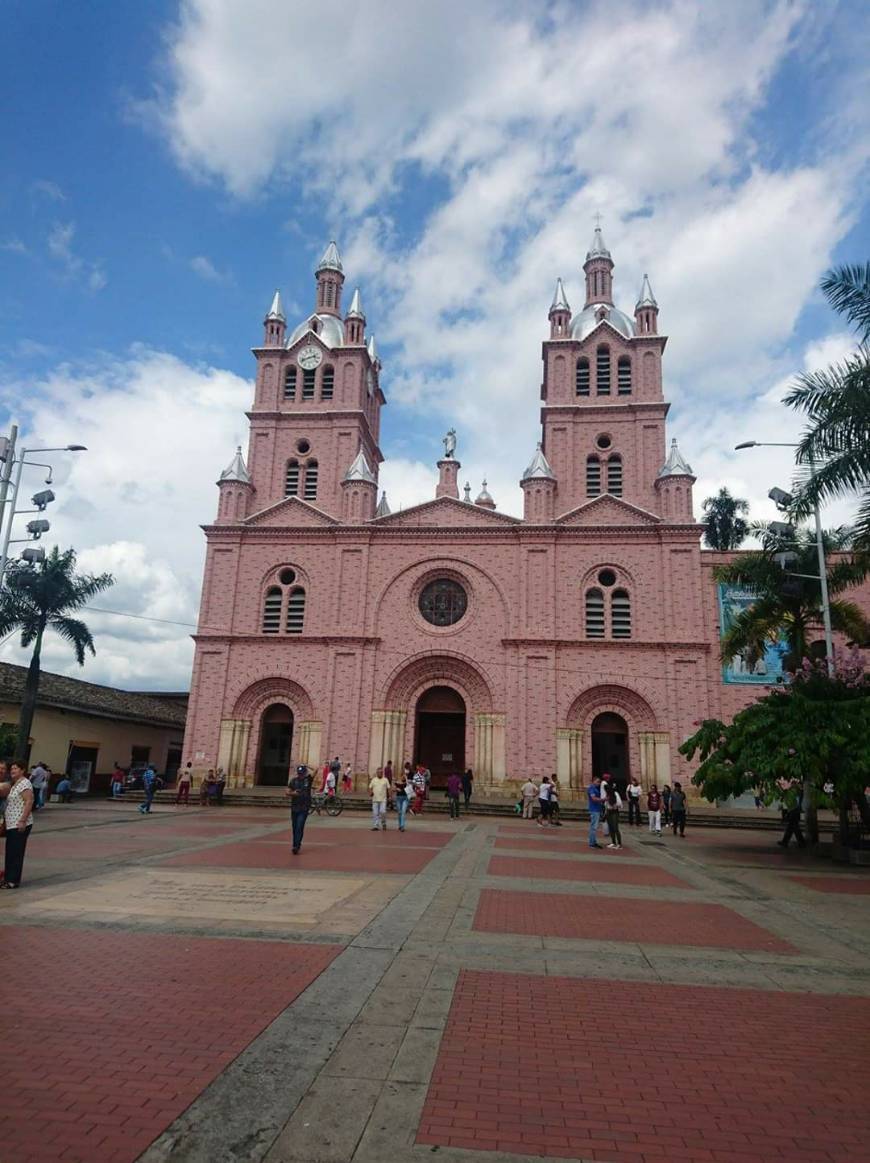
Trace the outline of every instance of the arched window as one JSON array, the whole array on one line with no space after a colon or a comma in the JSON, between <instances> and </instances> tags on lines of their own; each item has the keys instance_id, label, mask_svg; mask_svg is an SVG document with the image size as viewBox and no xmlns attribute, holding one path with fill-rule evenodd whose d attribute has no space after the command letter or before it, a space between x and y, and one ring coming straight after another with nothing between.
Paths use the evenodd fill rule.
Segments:
<instances>
[{"instance_id":1,"label":"arched window","mask_svg":"<svg viewBox=\"0 0 870 1163\"><path fill-rule=\"evenodd\" d=\"M291 590L287 604L286 631L291 634L300 634L303 630L305 607L305 590L297 587Z\"/></svg>"},{"instance_id":2,"label":"arched window","mask_svg":"<svg viewBox=\"0 0 870 1163\"><path fill-rule=\"evenodd\" d=\"M306 465L304 485L303 499L310 501L315 500L317 496L318 474L318 462L315 460L309 460Z\"/></svg>"},{"instance_id":3,"label":"arched window","mask_svg":"<svg viewBox=\"0 0 870 1163\"><path fill-rule=\"evenodd\" d=\"M334 306L334 286L331 281L327 281L325 285L325 302L327 306Z\"/></svg>"},{"instance_id":4,"label":"arched window","mask_svg":"<svg viewBox=\"0 0 870 1163\"><path fill-rule=\"evenodd\" d=\"M588 396L590 393L590 370L588 357L581 357L577 360L575 378L576 388L576 394L579 396Z\"/></svg>"},{"instance_id":5,"label":"arched window","mask_svg":"<svg viewBox=\"0 0 870 1163\"><path fill-rule=\"evenodd\" d=\"M618 395L630 395L632 391L632 380L631 359L627 356L622 356L618 358L617 371L617 375Z\"/></svg>"},{"instance_id":6,"label":"arched window","mask_svg":"<svg viewBox=\"0 0 870 1163\"><path fill-rule=\"evenodd\" d=\"M610 350L607 345L601 345L597 348L596 357L596 389L598 395L609 395L611 390L611 363Z\"/></svg>"},{"instance_id":7,"label":"arched window","mask_svg":"<svg viewBox=\"0 0 870 1163\"><path fill-rule=\"evenodd\" d=\"M324 400L332 400L334 393L334 368L330 365L326 365L323 369L321 383L321 398Z\"/></svg>"},{"instance_id":8,"label":"arched window","mask_svg":"<svg viewBox=\"0 0 870 1163\"><path fill-rule=\"evenodd\" d=\"M621 496L623 491L623 468L621 456L617 454L611 456L607 463L607 492L614 496Z\"/></svg>"},{"instance_id":9,"label":"arched window","mask_svg":"<svg viewBox=\"0 0 870 1163\"><path fill-rule=\"evenodd\" d=\"M297 370L295 365L291 365L286 368L284 376L284 386L283 391L284 399L295 399Z\"/></svg>"},{"instance_id":10,"label":"arched window","mask_svg":"<svg viewBox=\"0 0 870 1163\"><path fill-rule=\"evenodd\" d=\"M302 396L303 400L307 400L314 399L315 393L316 369L303 369L303 387Z\"/></svg>"},{"instance_id":11,"label":"arched window","mask_svg":"<svg viewBox=\"0 0 870 1163\"><path fill-rule=\"evenodd\" d=\"M588 455L586 463L586 493L587 497L592 497L600 495L601 491L601 464L599 458L594 455Z\"/></svg>"},{"instance_id":12,"label":"arched window","mask_svg":"<svg viewBox=\"0 0 870 1163\"><path fill-rule=\"evenodd\" d=\"M297 460L293 459L287 462L285 481L285 497L295 496L299 496L299 487L300 467Z\"/></svg>"},{"instance_id":13,"label":"arched window","mask_svg":"<svg viewBox=\"0 0 870 1163\"><path fill-rule=\"evenodd\" d=\"M603 591L596 589L587 590L585 612L586 636L590 638L605 638L605 616L604 611L605 607Z\"/></svg>"},{"instance_id":14,"label":"arched window","mask_svg":"<svg viewBox=\"0 0 870 1163\"><path fill-rule=\"evenodd\" d=\"M630 599L628 594L624 589L613 590L611 601L611 629L612 637L623 639L631 637L631 618Z\"/></svg>"},{"instance_id":15,"label":"arched window","mask_svg":"<svg viewBox=\"0 0 870 1163\"><path fill-rule=\"evenodd\" d=\"M276 634L280 632L281 611L283 594L281 588L276 586L268 589L266 593L263 608L262 631L267 634Z\"/></svg>"}]
</instances>

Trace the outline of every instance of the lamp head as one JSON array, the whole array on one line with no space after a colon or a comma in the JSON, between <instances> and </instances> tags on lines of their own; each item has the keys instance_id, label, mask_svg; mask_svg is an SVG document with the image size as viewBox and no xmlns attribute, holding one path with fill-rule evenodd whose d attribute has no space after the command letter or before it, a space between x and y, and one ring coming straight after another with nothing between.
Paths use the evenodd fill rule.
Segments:
<instances>
[{"instance_id":1,"label":"lamp head","mask_svg":"<svg viewBox=\"0 0 870 1163\"><path fill-rule=\"evenodd\" d=\"M735 450L742 450L756 447L759 443L755 441L746 441L739 444L735 446Z\"/></svg>"},{"instance_id":2,"label":"lamp head","mask_svg":"<svg viewBox=\"0 0 870 1163\"><path fill-rule=\"evenodd\" d=\"M78 444L70 444L66 446L66 450L75 452L87 450L87 446L82 445Z\"/></svg>"}]
</instances>

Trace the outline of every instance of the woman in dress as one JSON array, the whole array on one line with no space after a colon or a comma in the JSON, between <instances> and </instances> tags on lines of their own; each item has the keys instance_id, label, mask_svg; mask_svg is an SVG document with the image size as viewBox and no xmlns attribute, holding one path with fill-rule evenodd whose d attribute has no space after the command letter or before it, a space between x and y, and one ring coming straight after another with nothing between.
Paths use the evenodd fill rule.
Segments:
<instances>
[{"instance_id":1,"label":"woman in dress","mask_svg":"<svg viewBox=\"0 0 870 1163\"><path fill-rule=\"evenodd\" d=\"M17 889L20 885L27 842L32 826L34 799L33 787L26 774L25 768L19 763L13 763L10 770L11 786L6 799L5 821L6 831L5 860L5 879L2 885L3 889Z\"/></svg>"}]
</instances>

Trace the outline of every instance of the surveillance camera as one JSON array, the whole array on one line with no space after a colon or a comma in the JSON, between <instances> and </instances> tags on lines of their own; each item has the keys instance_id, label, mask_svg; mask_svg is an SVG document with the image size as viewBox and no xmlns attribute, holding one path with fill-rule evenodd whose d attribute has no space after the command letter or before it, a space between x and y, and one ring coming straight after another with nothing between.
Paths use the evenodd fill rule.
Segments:
<instances>
[{"instance_id":1,"label":"surveillance camera","mask_svg":"<svg viewBox=\"0 0 870 1163\"><path fill-rule=\"evenodd\" d=\"M32 565L45 561L45 550L42 548L29 548L22 551L20 558L23 562Z\"/></svg>"},{"instance_id":2,"label":"surveillance camera","mask_svg":"<svg viewBox=\"0 0 870 1163\"><path fill-rule=\"evenodd\" d=\"M48 532L50 528L50 521L43 519L37 519L27 523L27 531L34 539L38 539L42 534Z\"/></svg>"},{"instance_id":3,"label":"surveillance camera","mask_svg":"<svg viewBox=\"0 0 870 1163\"><path fill-rule=\"evenodd\" d=\"M51 489L47 489L34 494L31 500L32 504L40 511L44 511L49 504L55 500L55 495Z\"/></svg>"},{"instance_id":4,"label":"surveillance camera","mask_svg":"<svg viewBox=\"0 0 870 1163\"><path fill-rule=\"evenodd\" d=\"M794 538L795 534L795 530L793 526L787 523L774 521L767 524L767 532L775 538L782 540L790 540Z\"/></svg>"},{"instance_id":5,"label":"surveillance camera","mask_svg":"<svg viewBox=\"0 0 870 1163\"><path fill-rule=\"evenodd\" d=\"M781 509L787 509L793 502L793 496L780 488L774 487L769 490L768 497Z\"/></svg>"}]
</instances>

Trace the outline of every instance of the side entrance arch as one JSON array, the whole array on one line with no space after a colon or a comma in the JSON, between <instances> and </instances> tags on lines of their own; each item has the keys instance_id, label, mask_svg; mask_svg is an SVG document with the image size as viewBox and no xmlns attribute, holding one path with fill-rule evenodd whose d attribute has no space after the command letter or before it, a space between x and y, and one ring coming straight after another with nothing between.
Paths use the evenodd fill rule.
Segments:
<instances>
[{"instance_id":1,"label":"side entrance arch","mask_svg":"<svg viewBox=\"0 0 870 1163\"><path fill-rule=\"evenodd\" d=\"M600 684L584 691L575 698L568 711L566 726L557 731L557 766L560 782L577 792L595 776L609 774L614 777L619 788L624 788L632 775L636 775L646 789L655 781L661 786L670 781L670 734L659 730L655 712L649 702L638 692L616 684Z\"/></svg>"},{"instance_id":2,"label":"side entrance arch","mask_svg":"<svg viewBox=\"0 0 870 1163\"><path fill-rule=\"evenodd\" d=\"M630 768L628 738L629 732L627 723L621 715L611 712L605 712L596 716L591 725L592 777L602 777L606 774L610 775L623 798L631 774Z\"/></svg>"},{"instance_id":3,"label":"side entrance arch","mask_svg":"<svg viewBox=\"0 0 870 1163\"><path fill-rule=\"evenodd\" d=\"M431 771L433 787L445 787L450 774L465 771L466 706L463 697L453 688L445 686L432 686L418 698L415 713L415 725L413 755L415 763L420 763Z\"/></svg>"},{"instance_id":4,"label":"side entrance arch","mask_svg":"<svg viewBox=\"0 0 870 1163\"><path fill-rule=\"evenodd\" d=\"M257 762L257 784L269 786L283 786L287 782L290 763L294 721L293 711L286 704L276 703L266 708L261 718L260 737Z\"/></svg>"}]
</instances>

